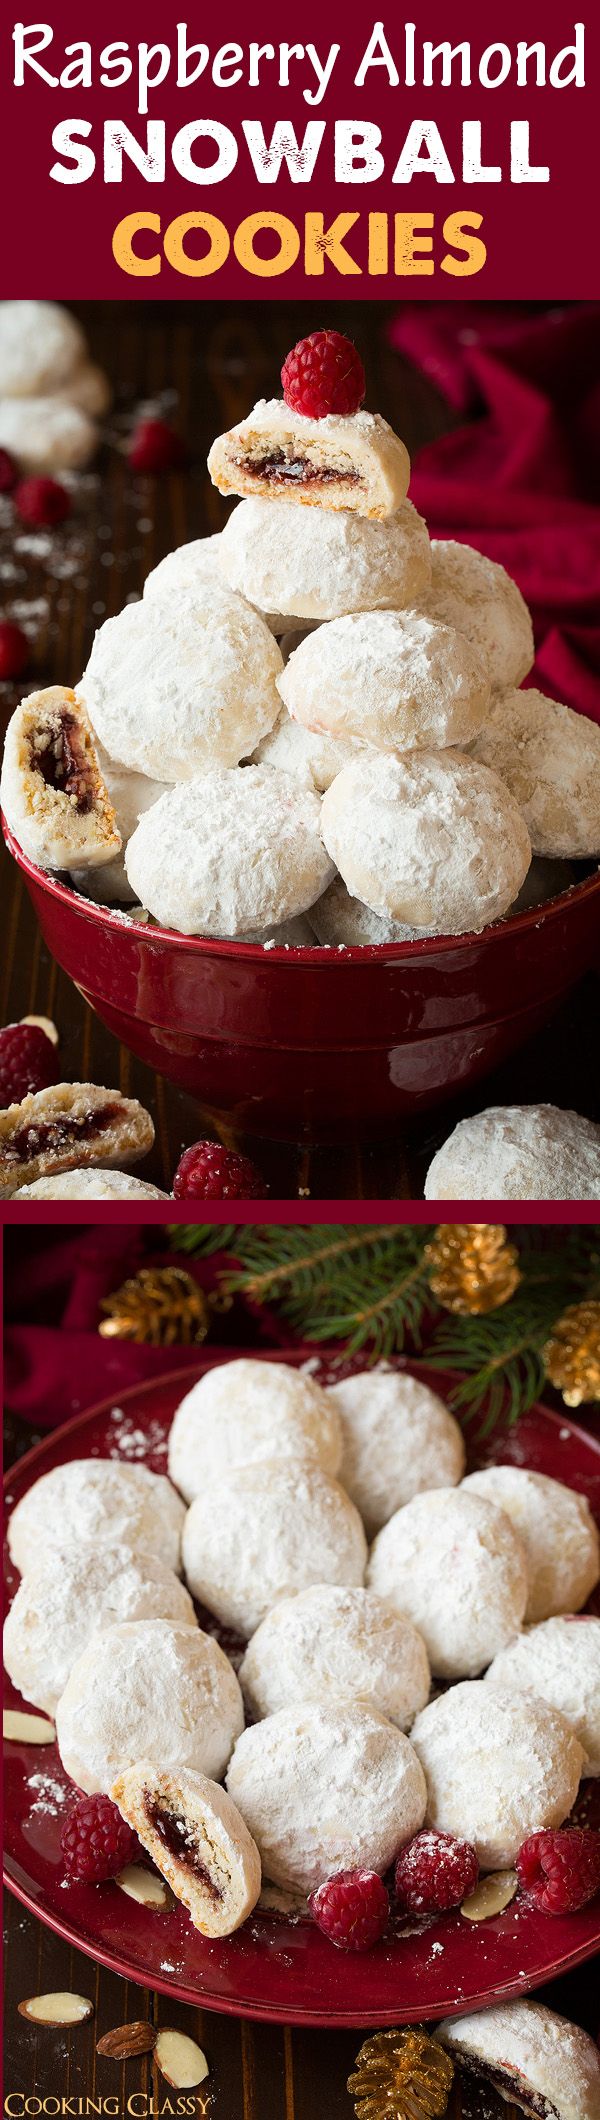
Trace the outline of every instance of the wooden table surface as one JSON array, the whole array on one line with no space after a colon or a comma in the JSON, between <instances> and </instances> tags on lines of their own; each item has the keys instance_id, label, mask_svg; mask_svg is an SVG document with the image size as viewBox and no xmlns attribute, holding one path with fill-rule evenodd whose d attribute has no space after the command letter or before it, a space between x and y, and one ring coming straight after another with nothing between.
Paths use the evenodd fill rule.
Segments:
<instances>
[{"instance_id":1,"label":"wooden table surface","mask_svg":"<svg viewBox=\"0 0 600 2120\"><path fill-rule=\"evenodd\" d=\"M27 624L34 645L27 683L76 682L84 666L95 627L141 589L144 577L169 547L220 527L226 511L206 472L206 452L215 433L241 416L254 398L277 389L280 364L289 345L316 321L312 307L282 302L240 306L207 303L78 304L95 355L109 370L116 392L115 412L98 464L78 482L74 515L59 532L15 535L12 509L5 498L0 507L0 611ZM2 850L0 905L4 945L0 959L0 1023L34 1011L54 1017L60 1032L65 1078L96 1081L141 1098L154 1115L156 1148L140 1171L168 1191L179 1155L207 1127L200 1105L154 1075L122 1047L97 1019L43 946L21 875ZM459 1099L446 1114L427 1114L378 1142L355 1130L342 1145L312 1149L226 1136L255 1155L275 1198L291 1199L301 1190L316 1198L420 1198L430 1157L453 1123L474 1107ZM486 1103L549 1101L598 1116L598 1083L588 1025L597 1004L597 981L584 979L548 1028L487 1079ZM406 438L412 452L453 423L436 391L386 346L386 305L319 304L319 321L338 324L356 337L366 361L371 405L379 407ZM140 401L158 397L193 449L190 469L159 482L133 478L120 447ZM8 717L19 691L0 684L0 717Z\"/></svg>"}]
</instances>

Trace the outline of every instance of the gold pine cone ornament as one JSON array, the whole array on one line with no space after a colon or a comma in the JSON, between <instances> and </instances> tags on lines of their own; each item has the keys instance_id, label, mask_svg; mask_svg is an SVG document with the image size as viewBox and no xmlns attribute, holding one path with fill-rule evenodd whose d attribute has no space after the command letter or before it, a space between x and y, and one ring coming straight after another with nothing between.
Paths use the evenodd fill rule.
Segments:
<instances>
[{"instance_id":1,"label":"gold pine cone ornament","mask_svg":"<svg viewBox=\"0 0 600 2120\"><path fill-rule=\"evenodd\" d=\"M600 1301L589 1300L569 1307L558 1321L544 1350L544 1358L548 1380L562 1393L565 1404L570 1407L600 1399Z\"/></svg>"},{"instance_id":2,"label":"gold pine cone ornament","mask_svg":"<svg viewBox=\"0 0 600 2120\"><path fill-rule=\"evenodd\" d=\"M98 1327L100 1336L160 1346L199 1344L206 1338L210 1321L210 1313L206 1296L190 1274L174 1265L163 1268L147 1268L125 1281L120 1288L101 1301L100 1308L105 1315Z\"/></svg>"},{"instance_id":3,"label":"gold pine cone ornament","mask_svg":"<svg viewBox=\"0 0 600 2120\"><path fill-rule=\"evenodd\" d=\"M490 1313L509 1301L520 1284L522 1276L516 1247L508 1242L506 1228L501 1225L463 1225L443 1224L438 1226L424 1251L424 1262L429 1271L429 1280L432 1291L444 1308L456 1314L475 1315Z\"/></svg>"},{"instance_id":4,"label":"gold pine cone ornament","mask_svg":"<svg viewBox=\"0 0 600 2120\"><path fill-rule=\"evenodd\" d=\"M433 2041L421 2028L410 2026L378 2032L365 2041L358 2054L354 2071L348 2080L348 2090L355 2102L357 2120L440 2120L447 2110L454 2069L450 2055Z\"/></svg>"}]
</instances>

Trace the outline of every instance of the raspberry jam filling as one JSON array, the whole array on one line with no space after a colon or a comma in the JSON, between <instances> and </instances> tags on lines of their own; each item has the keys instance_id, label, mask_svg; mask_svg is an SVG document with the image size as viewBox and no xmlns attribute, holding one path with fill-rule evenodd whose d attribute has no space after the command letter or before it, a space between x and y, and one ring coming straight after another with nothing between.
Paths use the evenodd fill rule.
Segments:
<instances>
[{"instance_id":1,"label":"raspberry jam filling","mask_svg":"<svg viewBox=\"0 0 600 2120\"><path fill-rule=\"evenodd\" d=\"M72 1147L105 1132L115 1120L122 1116L122 1106L116 1102L110 1104L100 1111L90 1111L81 1117L72 1119L65 1115L59 1115L56 1119L20 1127L6 1144L2 1144L0 1152L11 1163L29 1162L41 1155L59 1154Z\"/></svg>"},{"instance_id":2,"label":"raspberry jam filling","mask_svg":"<svg viewBox=\"0 0 600 2120\"><path fill-rule=\"evenodd\" d=\"M31 745L31 768L39 774L47 787L65 796L77 811L82 814L90 811L94 801L94 792L75 717L66 712L58 717L55 722L37 731Z\"/></svg>"},{"instance_id":3,"label":"raspberry jam filling","mask_svg":"<svg viewBox=\"0 0 600 2120\"><path fill-rule=\"evenodd\" d=\"M305 459L288 457L283 449L276 450L262 458L253 458L249 461L243 458L234 459L235 468L253 471L265 481L276 483L300 481L307 484L325 484L332 482L354 485L363 483L357 471L316 465Z\"/></svg>"},{"instance_id":4,"label":"raspberry jam filling","mask_svg":"<svg viewBox=\"0 0 600 2120\"><path fill-rule=\"evenodd\" d=\"M184 1817L160 1805L147 1791L144 1797L144 1806L148 1820L166 1850L197 1877L213 1901L221 1902L223 1895L202 1860L193 1838L193 1830Z\"/></svg>"},{"instance_id":5,"label":"raspberry jam filling","mask_svg":"<svg viewBox=\"0 0 600 2120\"><path fill-rule=\"evenodd\" d=\"M476 2081L490 2085L506 2098L508 2094L521 2106L525 2100L524 2110L542 2120L560 2120L558 2109L547 2101L543 2095L530 2088L525 2089L510 2069L497 2069L475 2059L471 2055L458 2053L461 2068Z\"/></svg>"}]
</instances>

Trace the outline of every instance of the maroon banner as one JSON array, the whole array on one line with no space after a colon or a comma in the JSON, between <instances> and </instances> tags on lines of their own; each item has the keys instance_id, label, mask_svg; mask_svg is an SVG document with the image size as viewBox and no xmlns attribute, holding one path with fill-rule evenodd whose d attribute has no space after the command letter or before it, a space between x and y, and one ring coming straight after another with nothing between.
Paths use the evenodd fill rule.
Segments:
<instances>
[{"instance_id":1,"label":"maroon banner","mask_svg":"<svg viewBox=\"0 0 600 2120\"><path fill-rule=\"evenodd\" d=\"M180 13L155 0L123 0L84 10L75 0L53 0L22 23L5 4L0 34L1 150L3 165L3 295L72 298L218 297L245 299L313 296L348 298L586 298L595 292L599 11L588 6L578 19L568 4L505 0L492 12L475 0L415 7L405 21L392 9L378 22L363 8L356 19L336 0L286 13L271 0Z\"/></svg>"}]
</instances>

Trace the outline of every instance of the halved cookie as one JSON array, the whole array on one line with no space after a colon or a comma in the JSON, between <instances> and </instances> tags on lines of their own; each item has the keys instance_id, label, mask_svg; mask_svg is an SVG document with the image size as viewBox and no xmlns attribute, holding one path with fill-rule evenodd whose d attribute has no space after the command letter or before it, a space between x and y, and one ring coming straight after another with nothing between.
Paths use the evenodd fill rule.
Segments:
<instances>
[{"instance_id":1,"label":"halved cookie","mask_svg":"<svg viewBox=\"0 0 600 2120\"><path fill-rule=\"evenodd\" d=\"M245 1921L258 1900L261 1884L261 1864L258 1850L235 1803L218 1784L194 1769L182 1768L177 1774L159 1771L152 1763L143 1761L124 1770L109 1792L121 1813L137 1831L139 1839L191 1915L192 1922L205 1936L229 1935Z\"/></svg>"},{"instance_id":2,"label":"halved cookie","mask_svg":"<svg viewBox=\"0 0 600 2120\"><path fill-rule=\"evenodd\" d=\"M150 1150L155 1136L152 1118L138 1101L122 1097L119 1092L90 1085L63 1083L29 1095L19 1104L13 1104L0 1113L0 1197L11 1197L23 1186L55 1173L89 1165L120 1167L124 1162L136 1162Z\"/></svg>"},{"instance_id":3,"label":"halved cookie","mask_svg":"<svg viewBox=\"0 0 600 2120\"><path fill-rule=\"evenodd\" d=\"M44 869L86 868L109 861L119 853L122 844L114 812L100 768L92 730L86 711L69 688L55 686L24 699L14 712L7 729L0 787L0 798L7 823L27 855Z\"/></svg>"},{"instance_id":4,"label":"halved cookie","mask_svg":"<svg viewBox=\"0 0 600 2120\"><path fill-rule=\"evenodd\" d=\"M349 416L332 414L314 420L292 411L283 400L261 401L255 406L249 417L215 440L208 457L208 470L219 491L350 511L379 520L394 514L406 497L411 462L404 444L380 415L361 411Z\"/></svg>"}]
</instances>

